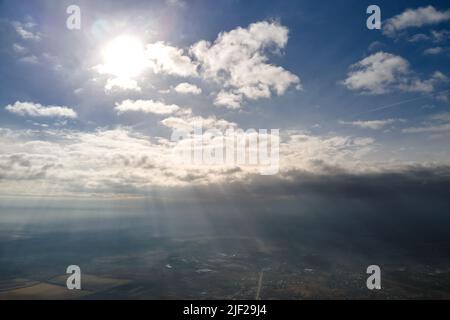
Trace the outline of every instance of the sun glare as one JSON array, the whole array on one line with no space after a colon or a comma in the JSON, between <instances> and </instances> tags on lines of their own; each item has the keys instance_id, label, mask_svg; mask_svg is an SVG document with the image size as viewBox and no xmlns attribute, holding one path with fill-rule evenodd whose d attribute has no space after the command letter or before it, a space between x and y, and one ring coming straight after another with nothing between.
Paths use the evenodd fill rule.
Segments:
<instances>
[{"instance_id":1,"label":"sun glare","mask_svg":"<svg viewBox=\"0 0 450 320\"><path fill-rule=\"evenodd\" d=\"M104 64L103 65L104 71L120 78L132 78L138 76L145 69L146 65L144 46L140 39L136 37L127 35L123 35L115 38L107 45L103 51Z\"/></svg>"}]
</instances>

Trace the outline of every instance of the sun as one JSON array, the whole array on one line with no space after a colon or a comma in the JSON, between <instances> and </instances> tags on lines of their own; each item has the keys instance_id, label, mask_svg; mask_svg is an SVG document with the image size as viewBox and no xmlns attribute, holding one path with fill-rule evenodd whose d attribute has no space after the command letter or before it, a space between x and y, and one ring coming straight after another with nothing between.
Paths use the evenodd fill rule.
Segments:
<instances>
[{"instance_id":1,"label":"sun","mask_svg":"<svg viewBox=\"0 0 450 320\"><path fill-rule=\"evenodd\" d=\"M102 53L104 61L102 65L103 72L113 75L119 78L128 79L134 78L142 73L146 67L147 63L145 57L145 50L142 41L137 37L129 35L122 35L115 38L103 49Z\"/></svg>"}]
</instances>

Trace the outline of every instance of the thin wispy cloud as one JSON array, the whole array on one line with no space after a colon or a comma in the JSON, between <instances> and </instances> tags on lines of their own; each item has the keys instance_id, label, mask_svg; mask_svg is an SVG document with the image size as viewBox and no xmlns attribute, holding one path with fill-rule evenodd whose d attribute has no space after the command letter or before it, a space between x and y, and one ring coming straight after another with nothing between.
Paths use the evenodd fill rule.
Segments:
<instances>
[{"instance_id":1,"label":"thin wispy cloud","mask_svg":"<svg viewBox=\"0 0 450 320\"><path fill-rule=\"evenodd\" d=\"M12 25L17 33L21 38L25 40L40 41L42 36L39 32L35 31L36 28L36 24L32 22L27 22L23 23L18 21L14 21L13 20Z\"/></svg>"},{"instance_id":2,"label":"thin wispy cloud","mask_svg":"<svg viewBox=\"0 0 450 320\"><path fill-rule=\"evenodd\" d=\"M385 127L394 123L403 120L401 119L394 119L390 118L392 119L376 120L368 120L362 121L364 120L350 121L339 121L340 124L354 126L365 129L369 129L378 130L385 128Z\"/></svg>"}]
</instances>

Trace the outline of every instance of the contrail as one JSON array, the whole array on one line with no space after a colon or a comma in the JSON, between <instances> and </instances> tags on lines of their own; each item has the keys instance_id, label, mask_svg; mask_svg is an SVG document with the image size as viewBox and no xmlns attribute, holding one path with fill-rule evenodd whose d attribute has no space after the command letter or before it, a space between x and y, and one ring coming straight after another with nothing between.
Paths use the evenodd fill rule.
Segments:
<instances>
[{"instance_id":1,"label":"contrail","mask_svg":"<svg viewBox=\"0 0 450 320\"><path fill-rule=\"evenodd\" d=\"M360 115L369 113L381 110L386 109L400 105L406 103L423 99L428 98L425 96L421 96L423 97L419 97L411 99L405 100L391 104L379 107L362 112L355 114L354 114L349 117L355 117ZM440 91L435 93L434 95L435 95L450 91L450 89L448 89L446 90Z\"/></svg>"},{"instance_id":2,"label":"contrail","mask_svg":"<svg viewBox=\"0 0 450 320\"><path fill-rule=\"evenodd\" d=\"M256 295L255 300L260 300L260 293L262 285L264 270L262 270L259 275L258 285Z\"/></svg>"},{"instance_id":3,"label":"contrail","mask_svg":"<svg viewBox=\"0 0 450 320\"><path fill-rule=\"evenodd\" d=\"M427 98L427 96L421 96L423 97L419 97L411 99L401 101L387 105L382 106L371 109L361 112L344 116L344 120L346 118L352 118L377 111L386 109L390 108L406 103L423 99ZM450 89L447 89L434 93L433 96L450 91ZM332 122L334 120L329 120L327 121L323 121L321 124ZM292 130L296 130L296 128L292 128Z\"/></svg>"}]
</instances>

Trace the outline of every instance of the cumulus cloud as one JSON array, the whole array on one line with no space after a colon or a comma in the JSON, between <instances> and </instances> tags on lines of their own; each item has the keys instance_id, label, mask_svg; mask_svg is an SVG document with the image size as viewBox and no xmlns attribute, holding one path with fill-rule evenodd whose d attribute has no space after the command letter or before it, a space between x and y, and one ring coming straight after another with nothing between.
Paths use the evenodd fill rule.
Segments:
<instances>
[{"instance_id":1,"label":"cumulus cloud","mask_svg":"<svg viewBox=\"0 0 450 320\"><path fill-rule=\"evenodd\" d=\"M366 94L383 94L388 93L396 89L400 91L429 93L434 91L435 85L447 81L447 77L439 71L435 72L429 79L423 80L417 77L411 69L407 60L399 56L380 51L365 58L350 67L350 70L345 80L340 82L350 90L359 91Z\"/></svg>"},{"instance_id":2,"label":"cumulus cloud","mask_svg":"<svg viewBox=\"0 0 450 320\"><path fill-rule=\"evenodd\" d=\"M288 29L274 22L264 22L253 23L247 28L239 27L228 32L221 33L213 43L204 40L192 45L190 52L199 62L202 76L229 87L226 92L235 96L242 96L253 100L271 97L273 92L281 96L289 86L296 85L300 89L300 80L297 76L282 68L268 63L268 52L280 50L286 46L288 39ZM223 99L223 95L215 101L220 105L225 105L226 100L231 101L229 107L237 108L239 99Z\"/></svg>"},{"instance_id":3,"label":"cumulus cloud","mask_svg":"<svg viewBox=\"0 0 450 320\"><path fill-rule=\"evenodd\" d=\"M146 113L163 114L162 115L175 113L176 111L180 110L180 107L174 104L166 104L162 102L150 100L129 100L129 99L116 104L115 108L119 114L127 112L134 111L134 112L138 111Z\"/></svg>"},{"instance_id":4,"label":"cumulus cloud","mask_svg":"<svg viewBox=\"0 0 450 320\"><path fill-rule=\"evenodd\" d=\"M228 32L220 33L213 43L203 40L196 43L187 50L160 41L146 45L142 56L143 61L139 64L143 71L151 71L156 74L163 74L178 77L195 77L207 81L213 82L220 87L219 92L215 100L215 105L236 109L240 108L245 99L255 100L263 98L270 98L273 94L283 95L290 86L294 86L298 90L302 90L299 77L279 66L274 65L269 62L269 54L278 54L286 46L288 39L288 29L275 22L262 21L250 25L246 28L239 27ZM106 88L107 92L113 88L140 91L140 87L135 77L119 77L115 74L111 74L111 69L116 69L116 67L109 68L102 63L93 68L99 73L111 76L107 81ZM175 92L197 94L201 93L201 89L184 81L175 88Z\"/></svg>"},{"instance_id":5,"label":"cumulus cloud","mask_svg":"<svg viewBox=\"0 0 450 320\"><path fill-rule=\"evenodd\" d=\"M391 84L398 82L398 78L399 78L409 73L409 63L404 59L402 57L380 51L380 52L371 55L351 66L351 71L347 74L347 78L342 82L349 90L360 90L367 93L376 94L380 94L388 92Z\"/></svg>"},{"instance_id":6,"label":"cumulus cloud","mask_svg":"<svg viewBox=\"0 0 450 320\"><path fill-rule=\"evenodd\" d=\"M387 20L383 25L383 34L390 36L395 36L399 32L409 28L415 28L429 25L433 25L450 20L450 10L442 11L437 10L432 6L428 6L426 7L422 7L415 9L408 9L400 14L393 17Z\"/></svg>"},{"instance_id":7,"label":"cumulus cloud","mask_svg":"<svg viewBox=\"0 0 450 320\"><path fill-rule=\"evenodd\" d=\"M28 102L22 102L18 101L11 105L11 104L6 106L5 109L10 112L23 116L40 117L54 117L73 118L77 118L77 113L72 109L68 107L64 106L44 106L38 103Z\"/></svg>"},{"instance_id":8,"label":"cumulus cloud","mask_svg":"<svg viewBox=\"0 0 450 320\"><path fill-rule=\"evenodd\" d=\"M142 91L136 80L128 78L122 78L117 77L108 79L105 85L105 91L110 92L110 91L114 91L115 89L122 90L139 91L138 92Z\"/></svg>"},{"instance_id":9,"label":"cumulus cloud","mask_svg":"<svg viewBox=\"0 0 450 320\"><path fill-rule=\"evenodd\" d=\"M189 56L185 55L183 49L178 48L167 44L161 41L146 45L146 51L145 55L148 60L150 68L156 73L167 73L167 74L185 77L197 75L197 66Z\"/></svg>"},{"instance_id":10,"label":"cumulus cloud","mask_svg":"<svg viewBox=\"0 0 450 320\"><path fill-rule=\"evenodd\" d=\"M185 94L189 94L198 95L202 93L202 92L201 88L197 87L196 85L184 82L177 85L174 89L176 92Z\"/></svg>"},{"instance_id":11,"label":"cumulus cloud","mask_svg":"<svg viewBox=\"0 0 450 320\"><path fill-rule=\"evenodd\" d=\"M215 106L216 105L225 107L229 109L239 109L243 100L243 98L242 94L238 94L231 92L223 91L222 89L217 95L214 102Z\"/></svg>"},{"instance_id":12,"label":"cumulus cloud","mask_svg":"<svg viewBox=\"0 0 450 320\"><path fill-rule=\"evenodd\" d=\"M394 119L390 118L392 119L376 120L368 120L364 121L360 120L354 121L339 121L340 124L355 126L360 128L377 130L385 128L385 127L398 121L401 121L398 119Z\"/></svg>"}]
</instances>

